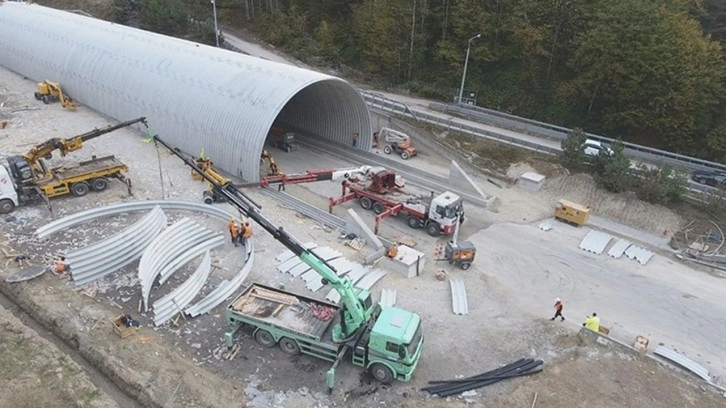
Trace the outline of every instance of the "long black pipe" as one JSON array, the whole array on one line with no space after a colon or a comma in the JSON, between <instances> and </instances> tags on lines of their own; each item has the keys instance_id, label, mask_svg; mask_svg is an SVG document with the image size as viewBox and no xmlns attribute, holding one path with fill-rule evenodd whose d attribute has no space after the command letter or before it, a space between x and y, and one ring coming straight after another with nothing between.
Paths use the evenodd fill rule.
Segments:
<instances>
[{"instance_id":1,"label":"long black pipe","mask_svg":"<svg viewBox=\"0 0 726 408\"><path fill-rule=\"evenodd\" d=\"M448 390L436 394L442 398L458 394L471 390L477 389L486 386L508 379L533 375L541 372L543 368L535 368L537 369L532 369L525 372L503 376L495 377L487 380L483 380L479 382L473 383L465 387L461 387L456 389Z\"/></svg>"},{"instance_id":2,"label":"long black pipe","mask_svg":"<svg viewBox=\"0 0 726 408\"><path fill-rule=\"evenodd\" d=\"M476 381L485 379L490 376L501 375L514 370L527 364L534 362L534 359L529 358L525 359L521 359L499 368L474 376L462 379L442 381L431 381L428 383L435 384L421 389L431 393L435 393L441 390L447 389L458 384Z\"/></svg>"},{"instance_id":3,"label":"long black pipe","mask_svg":"<svg viewBox=\"0 0 726 408\"><path fill-rule=\"evenodd\" d=\"M501 381L501 379L496 379L486 378L479 381L451 386L443 390L436 392L440 397L444 397L461 393L469 390L478 388L495 383L496 382ZM519 367L497 376L497 377L512 378L520 376L529 375L529 372L544 363L540 360L537 360Z\"/></svg>"}]
</instances>

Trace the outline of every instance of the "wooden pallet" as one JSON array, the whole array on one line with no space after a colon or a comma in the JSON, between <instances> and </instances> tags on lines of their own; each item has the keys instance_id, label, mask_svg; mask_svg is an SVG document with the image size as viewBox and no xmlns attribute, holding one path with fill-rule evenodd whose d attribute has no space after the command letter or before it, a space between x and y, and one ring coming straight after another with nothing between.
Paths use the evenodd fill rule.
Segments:
<instances>
[{"instance_id":1,"label":"wooden pallet","mask_svg":"<svg viewBox=\"0 0 726 408\"><path fill-rule=\"evenodd\" d=\"M363 240L359 238L355 238L355 239L345 241L345 245L350 247L358 251L359 251L365 246L365 242Z\"/></svg>"},{"instance_id":2,"label":"wooden pallet","mask_svg":"<svg viewBox=\"0 0 726 408\"><path fill-rule=\"evenodd\" d=\"M401 236L393 242L397 242L398 244L407 246L411 248L414 248L417 244L413 237L405 235Z\"/></svg>"}]
</instances>

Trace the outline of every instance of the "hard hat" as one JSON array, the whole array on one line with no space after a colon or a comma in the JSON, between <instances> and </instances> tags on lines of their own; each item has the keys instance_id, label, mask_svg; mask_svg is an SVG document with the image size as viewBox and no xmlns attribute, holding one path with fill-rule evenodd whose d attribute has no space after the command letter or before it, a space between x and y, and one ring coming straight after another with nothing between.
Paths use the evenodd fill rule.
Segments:
<instances>
[{"instance_id":1,"label":"hard hat","mask_svg":"<svg viewBox=\"0 0 726 408\"><path fill-rule=\"evenodd\" d=\"M555 303L558 302L562 301L561 300L560 298L555 298Z\"/></svg>"}]
</instances>

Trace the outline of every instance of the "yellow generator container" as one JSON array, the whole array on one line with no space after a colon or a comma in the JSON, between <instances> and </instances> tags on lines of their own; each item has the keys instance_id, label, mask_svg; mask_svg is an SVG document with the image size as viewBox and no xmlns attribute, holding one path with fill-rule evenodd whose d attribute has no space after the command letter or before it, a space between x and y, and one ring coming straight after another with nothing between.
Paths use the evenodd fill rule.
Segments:
<instances>
[{"instance_id":1,"label":"yellow generator container","mask_svg":"<svg viewBox=\"0 0 726 408\"><path fill-rule=\"evenodd\" d=\"M554 213L554 217L559 220L579 226L587 223L589 216L590 210L589 208L564 199L562 199L557 202Z\"/></svg>"}]
</instances>

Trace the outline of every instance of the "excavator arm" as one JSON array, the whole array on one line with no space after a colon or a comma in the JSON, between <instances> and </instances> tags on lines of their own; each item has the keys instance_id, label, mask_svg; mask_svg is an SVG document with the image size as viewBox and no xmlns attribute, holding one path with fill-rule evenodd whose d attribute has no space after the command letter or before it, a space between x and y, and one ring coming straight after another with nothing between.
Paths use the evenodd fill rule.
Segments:
<instances>
[{"instance_id":1,"label":"excavator arm","mask_svg":"<svg viewBox=\"0 0 726 408\"><path fill-rule=\"evenodd\" d=\"M343 304L341 320L333 329L333 340L339 342L344 342L353 337L358 331L370 318L374 310L372 307L367 310L359 299L350 279L339 277L334 268L305 247L296 239L285 231L283 227L276 226L259 212L260 206L230 182L223 184L212 174L210 174L210 169L205 170L199 167L195 161L185 156L176 148L165 142L157 135L152 138L155 142L164 146L210 183L216 194L224 197L226 201L247 217L251 219L297 256L321 276L324 284L329 284L340 293Z\"/></svg>"}]
</instances>

